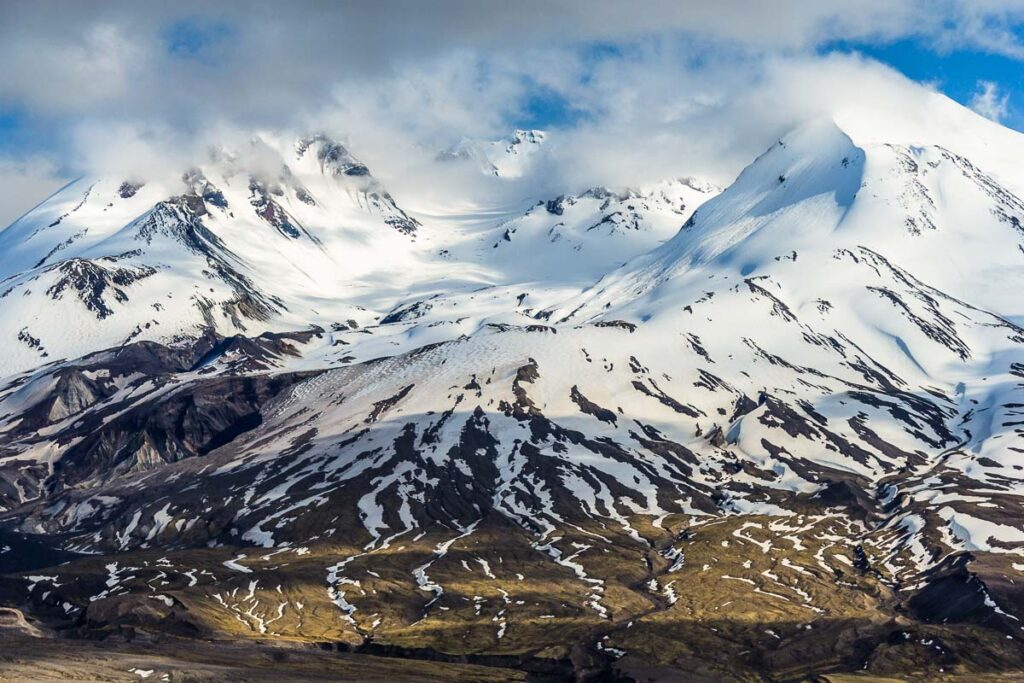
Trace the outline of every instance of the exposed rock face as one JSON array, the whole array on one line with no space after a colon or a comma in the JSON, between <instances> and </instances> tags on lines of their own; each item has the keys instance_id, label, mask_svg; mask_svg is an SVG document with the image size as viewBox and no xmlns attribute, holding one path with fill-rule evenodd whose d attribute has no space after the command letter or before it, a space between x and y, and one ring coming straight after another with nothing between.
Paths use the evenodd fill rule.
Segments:
<instances>
[{"instance_id":1,"label":"exposed rock face","mask_svg":"<svg viewBox=\"0 0 1024 683\"><path fill-rule=\"evenodd\" d=\"M202 456L261 424L263 409L275 396L307 376L301 373L269 375L241 375L236 373L266 368L269 360L295 353L288 340L309 338L303 334L284 336L270 335L255 339L220 339L210 334L175 350L148 342L135 343L111 352L97 354L74 364L62 365L15 388L11 403L17 403L18 394L32 397L34 404L21 404L16 429L8 431L9 445L0 447L0 457L52 442L61 444L61 458L52 464L44 489L22 483L15 498L3 501L3 506L70 488L98 486L128 473L145 471L186 458ZM212 362L231 369L228 375L205 376L203 367ZM22 464L14 457L9 472L0 466L3 478L15 482Z\"/></svg>"},{"instance_id":2,"label":"exposed rock face","mask_svg":"<svg viewBox=\"0 0 1024 683\"><path fill-rule=\"evenodd\" d=\"M118 189L118 195L123 199L129 199L134 196L143 185L127 181L126 181L122 183Z\"/></svg>"},{"instance_id":3,"label":"exposed rock face","mask_svg":"<svg viewBox=\"0 0 1024 683\"><path fill-rule=\"evenodd\" d=\"M342 144L321 138L321 144L317 153L318 158L323 166L329 169L334 175L361 176L369 176L369 170L366 166L354 158Z\"/></svg>"},{"instance_id":4,"label":"exposed rock face","mask_svg":"<svg viewBox=\"0 0 1024 683\"><path fill-rule=\"evenodd\" d=\"M301 235L300 230L292 224L292 220L280 205L272 199L267 189L263 183L255 179L250 179L249 189L252 194L251 203L258 215L284 235L297 240Z\"/></svg>"},{"instance_id":5,"label":"exposed rock face","mask_svg":"<svg viewBox=\"0 0 1024 683\"><path fill-rule=\"evenodd\" d=\"M108 297L119 303L126 303L129 299L125 289L138 281L151 276L156 272L153 268L145 266L134 268L106 267L97 263L80 259L70 259L60 263L55 269L59 275L55 281L45 292L56 300L69 290L75 293L89 311L95 313L96 317L102 319L112 314L113 310L107 302Z\"/></svg>"}]
</instances>

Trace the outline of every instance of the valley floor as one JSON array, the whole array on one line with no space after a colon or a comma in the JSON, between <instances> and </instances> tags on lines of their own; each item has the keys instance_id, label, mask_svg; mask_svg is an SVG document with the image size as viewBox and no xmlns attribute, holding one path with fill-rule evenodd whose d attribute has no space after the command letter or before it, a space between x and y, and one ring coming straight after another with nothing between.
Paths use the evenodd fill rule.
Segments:
<instances>
[{"instance_id":1,"label":"valley floor","mask_svg":"<svg viewBox=\"0 0 1024 683\"><path fill-rule=\"evenodd\" d=\"M288 649L244 644L180 641L157 643L138 643L55 640L47 638L0 639L0 681L15 683L122 681L161 681L200 683L231 682L272 683L291 681L355 681L407 683L430 683L448 681L499 683L525 680L523 673L505 668L410 660L318 651L313 649Z\"/></svg>"},{"instance_id":2,"label":"valley floor","mask_svg":"<svg viewBox=\"0 0 1024 683\"><path fill-rule=\"evenodd\" d=\"M448 681L471 683L510 683L514 681L574 681L571 675L550 674L545 676L527 673L502 666L486 666L270 646L244 643L179 641L173 640L157 643L61 640L16 636L0 638L0 681L12 683L165 681L179 683L272 683L296 681L346 681L404 683L430 683ZM985 674L963 674L881 677L869 674L832 674L795 680L819 683L896 683L902 681L942 681L950 683L1024 682L1024 671ZM625 678L610 678L601 680L631 680L652 683L699 680L677 670L654 666L637 665L630 668Z\"/></svg>"}]
</instances>

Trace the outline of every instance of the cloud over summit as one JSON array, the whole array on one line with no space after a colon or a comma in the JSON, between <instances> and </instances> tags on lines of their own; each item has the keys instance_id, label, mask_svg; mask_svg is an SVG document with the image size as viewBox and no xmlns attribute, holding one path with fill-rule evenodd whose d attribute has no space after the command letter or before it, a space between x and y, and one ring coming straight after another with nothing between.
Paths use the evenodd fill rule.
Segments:
<instances>
[{"instance_id":1,"label":"cloud over summit","mask_svg":"<svg viewBox=\"0 0 1024 683\"><path fill-rule=\"evenodd\" d=\"M262 129L327 132L347 138L398 189L426 191L424 170L437 151L465 136L497 138L521 124L558 128L548 179L557 185L619 184L699 171L726 182L773 135L802 118L872 92L886 92L882 105L897 109L921 89L897 74L860 57L822 54L821 47L835 41L914 39L937 51L969 48L1016 57L1024 53L1013 27L1024 15L1024 2L821 2L817 3L681 2L524 2L507 5L452 0L424 3L396 0L374 3L203 3L187 1L170 4L33 2L14 0L0 6L0 61L17 67L0 72L0 109L36 123L32 138L65 176L123 167L131 170L201 153L211 144ZM0 196L0 219L10 218L18 202L5 188Z\"/></svg>"}]
</instances>

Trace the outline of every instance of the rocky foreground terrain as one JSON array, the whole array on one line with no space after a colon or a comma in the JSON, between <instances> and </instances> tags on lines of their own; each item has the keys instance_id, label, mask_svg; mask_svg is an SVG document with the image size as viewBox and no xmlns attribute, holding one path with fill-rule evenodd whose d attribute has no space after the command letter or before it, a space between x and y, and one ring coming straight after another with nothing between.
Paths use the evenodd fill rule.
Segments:
<instances>
[{"instance_id":1,"label":"rocky foreground terrain","mask_svg":"<svg viewBox=\"0 0 1024 683\"><path fill-rule=\"evenodd\" d=\"M258 137L260 172L246 166L247 152L222 150L172 182L135 178L78 180L0 233L0 674L3 680L185 680L760 681L1014 680L1024 678L1024 312L1019 295L1024 281L1024 139L936 96L933 126L914 139L840 116L809 122L776 141L723 191L692 176L642 188L558 190L499 211L405 208L346 146L321 135L293 141ZM521 131L505 143L465 143L438 158L519 190L550 137Z\"/></svg>"}]
</instances>

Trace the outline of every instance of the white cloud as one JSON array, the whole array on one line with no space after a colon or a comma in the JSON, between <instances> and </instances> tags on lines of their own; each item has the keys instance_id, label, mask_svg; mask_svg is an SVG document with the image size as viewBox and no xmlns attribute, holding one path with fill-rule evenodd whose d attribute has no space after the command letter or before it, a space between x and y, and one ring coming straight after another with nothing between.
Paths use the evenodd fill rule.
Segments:
<instances>
[{"instance_id":1,"label":"white cloud","mask_svg":"<svg viewBox=\"0 0 1024 683\"><path fill-rule=\"evenodd\" d=\"M35 157L19 161L0 159L0 188L4 188L1 197L10 199L6 201L0 201L0 230L17 219L20 215L40 202L67 182L51 162L44 158Z\"/></svg>"},{"instance_id":2,"label":"white cloud","mask_svg":"<svg viewBox=\"0 0 1024 683\"><path fill-rule=\"evenodd\" d=\"M385 75L350 78L334 84L328 100L316 107L303 107L280 126L296 135L321 130L346 141L405 205L426 207L453 195L484 204L514 196L555 195L601 185L615 187L641 184L675 176L699 175L724 185L775 139L806 120L823 114L845 117L847 126L873 116L876 129L889 129L903 121L905 130L922 127L934 91L912 82L891 69L854 55L812 56L772 56L729 53L709 54L697 63L689 46L656 41L594 64L579 60L573 51L552 49L511 56L485 56L467 49L394 69ZM211 146L243 147L256 129L232 120L211 121L193 132L139 119L92 118L74 126L68 158L89 173L144 178L176 173L206 158ZM514 183L500 182L457 164L437 164L437 153L465 135L486 138L508 135L508 118L515 115L528 88L523 76L543 72L546 87L586 114L580 122L549 135L550 155L539 172Z\"/></svg>"},{"instance_id":3,"label":"white cloud","mask_svg":"<svg viewBox=\"0 0 1024 683\"><path fill-rule=\"evenodd\" d=\"M994 82L981 80L977 84L978 90L972 97L969 103L970 108L981 115L996 122L1001 122L1006 116L1008 112L1008 106L1009 94L1002 92L998 84Z\"/></svg>"},{"instance_id":4,"label":"white cloud","mask_svg":"<svg viewBox=\"0 0 1024 683\"><path fill-rule=\"evenodd\" d=\"M0 3L1 102L15 103L30 116L65 122L68 145L60 147L59 165L80 172L136 174L174 172L204 155L210 145L228 144L261 129L322 130L347 140L395 192L425 201L450 187L470 188L484 199L494 188L485 180L433 163L437 151L464 136L492 138L505 134L539 84L584 115L578 124L551 136L552 159L537 181L553 193L595 185L640 183L672 175L701 173L725 183L772 139L811 115L856 110L889 122L915 116L932 92L877 64L854 56L819 57L813 48L832 39L883 40L913 37L941 49L967 46L1018 56L1024 51L1009 27L1024 17L1024 0L948 0L942 3L886 0L754 3L732 0L565 1L524 0L513 4L444 0L427 4L393 0L371 3L297 3L286 10L271 0L234 4L185 0L172 4L31 2L10 0ZM181 59L167 50L167 27L195 21L230 26L219 43L200 59ZM23 194L0 184L0 216L26 210ZM990 115L1006 105L1005 95L992 89Z\"/></svg>"},{"instance_id":5,"label":"white cloud","mask_svg":"<svg viewBox=\"0 0 1024 683\"><path fill-rule=\"evenodd\" d=\"M284 9L279 2L211 3L194 0L140 5L126 0L86 3L9 0L0 4L0 63L9 66L0 72L0 95L47 113L158 118L173 125L200 125L211 117L281 122L298 107L324 104L337 81L380 77L410 64L426 63L459 52L518 58L531 52L564 50L592 41L620 44L636 40L673 39L686 43L715 42L746 51L800 51L833 40L888 40L912 36L942 49L971 47L1021 57L1024 49L1011 27L1024 18L1024 0L948 0L939 4L923 0L883 0L750 3L743 0L648 0L629 4L613 0L522 0L516 3L483 3L472 0L439 0L429 3L388 0L372 3L297 2ZM168 27L192 23L201 28L215 24L231 27L205 59L180 59L168 50Z\"/></svg>"}]
</instances>

